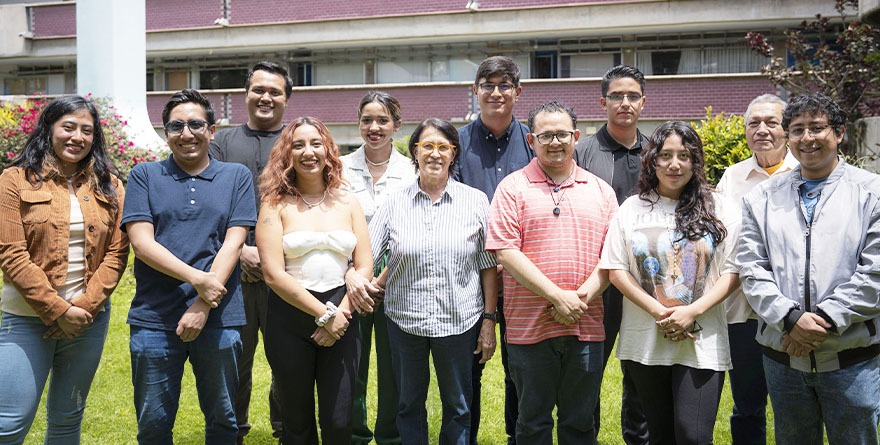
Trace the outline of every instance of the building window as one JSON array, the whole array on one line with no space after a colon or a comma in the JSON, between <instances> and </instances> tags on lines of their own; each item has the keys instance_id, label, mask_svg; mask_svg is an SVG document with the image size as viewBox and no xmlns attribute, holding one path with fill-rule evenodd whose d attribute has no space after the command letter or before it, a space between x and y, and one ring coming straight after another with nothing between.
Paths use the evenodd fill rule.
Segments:
<instances>
[{"instance_id":1,"label":"building window","mask_svg":"<svg viewBox=\"0 0 880 445\"><path fill-rule=\"evenodd\" d=\"M9 79L6 79L4 83L4 95L31 95L37 93L48 93L48 81L47 76L28 76Z\"/></svg>"},{"instance_id":2,"label":"building window","mask_svg":"<svg viewBox=\"0 0 880 445\"><path fill-rule=\"evenodd\" d=\"M191 87L190 86L189 81L189 70L178 70L174 71L170 70L166 72L165 89L169 91L176 91Z\"/></svg>"},{"instance_id":3,"label":"building window","mask_svg":"<svg viewBox=\"0 0 880 445\"><path fill-rule=\"evenodd\" d=\"M637 52L637 66L645 75L705 74L726 73L739 73L758 72L767 62L766 58L753 54L749 48L733 46L732 47L697 48L674 50L642 50Z\"/></svg>"},{"instance_id":4,"label":"building window","mask_svg":"<svg viewBox=\"0 0 880 445\"><path fill-rule=\"evenodd\" d=\"M560 58L560 78L566 78L593 77L602 77L607 70L621 63L621 56L619 52L616 53L577 54L569 55L562 55Z\"/></svg>"},{"instance_id":5,"label":"building window","mask_svg":"<svg viewBox=\"0 0 880 445\"><path fill-rule=\"evenodd\" d=\"M200 89L214 89L241 88L246 84L248 69L242 68L235 69L202 69L199 73L199 81Z\"/></svg>"},{"instance_id":6,"label":"building window","mask_svg":"<svg viewBox=\"0 0 880 445\"><path fill-rule=\"evenodd\" d=\"M534 58L534 63L532 73L532 78L557 78L557 51L536 51Z\"/></svg>"},{"instance_id":7,"label":"building window","mask_svg":"<svg viewBox=\"0 0 880 445\"><path fill-rule=\"evenodd\" d=\"M293 78L293 82L295 86L312 86L312 66L310 62L298 62L294 64L294 69L292 70Z\"/></svg>"},{"instance_id":8,"label":"building window","mask_svg":"<svg viewBox=\"0 0 880 445\"><path fill-rule=\"evenodd\" d=\"M427 59L414 60L377 61L375 65L376 67L376 83L382 84L389 83L429 82L431 79L431 68L430 63Z\"/></svg>"},{"instance_id":9,"label":"building window","mask_svg":"<svg viewBox=\"0 0 880 445\"><path fill-rule=\"evenodd\" d=\"M313 65L314 74L317 85L355 85L364 83L364 63L338 62L326 62Z\"/></svg>"}]
</instances>

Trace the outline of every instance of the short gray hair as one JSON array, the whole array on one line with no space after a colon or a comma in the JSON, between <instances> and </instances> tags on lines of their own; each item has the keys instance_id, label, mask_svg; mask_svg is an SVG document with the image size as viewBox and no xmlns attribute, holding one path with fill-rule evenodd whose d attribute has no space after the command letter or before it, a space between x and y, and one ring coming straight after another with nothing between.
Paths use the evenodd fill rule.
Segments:
<instances>
[{"instance_id":1,"label":"short gray hair","mask_svg":"<svg viewBox=\"0 0 880 445\"><path fill-rule=\"evenodd\" d=\"M783 112L787 106L787 103L776 95L774 94L764 94L757 97L750 102L744 115L744 125L748 126L749 117L751 113L752 109L756 104L765 103L770 103L779 104Z\"/></svg>"}]
</instances>

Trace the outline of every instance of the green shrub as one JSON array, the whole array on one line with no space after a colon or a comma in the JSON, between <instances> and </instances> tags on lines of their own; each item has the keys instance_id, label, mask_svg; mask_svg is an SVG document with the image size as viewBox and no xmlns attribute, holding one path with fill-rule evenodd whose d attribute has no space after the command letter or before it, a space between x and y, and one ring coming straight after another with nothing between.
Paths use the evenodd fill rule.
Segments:
<instances>
[{"instance_id":1,"label":"green shrub","mask_svg":"<svg viewBox=\"0 0 880 445\"><path fill-rule=\"evenodd\" d=\"M714 186L720 179L727 167L748 158L752 155L747 144L743 117L734 114L728 115L722 113L712 116L712 106L706 108L706 119L692 123L702 141L704 147L706 171L708 182Z\"/></svg>"}]
</instances>

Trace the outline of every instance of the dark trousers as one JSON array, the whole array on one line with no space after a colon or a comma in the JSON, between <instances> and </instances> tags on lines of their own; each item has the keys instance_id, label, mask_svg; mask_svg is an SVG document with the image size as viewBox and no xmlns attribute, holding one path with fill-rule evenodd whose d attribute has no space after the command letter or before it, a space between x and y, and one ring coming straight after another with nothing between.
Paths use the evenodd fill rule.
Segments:
<instances>
[{"instance_id":1,"label":"dark trousers","mask_svg":"<svg viewBox=\"0 0 880 445\"><path fill-rule=\"evenodd\" d=\"M359 319L359 327L361 346L361 355L354 401L352 411L353 443L369 444L375 438L376 444L381 445L402 443L396 425L399 397L395 382L388 336L387 320L383 304L378 304L372 314L361 315ZM368 422L366 406L367 388L370 369L370 359L371 345L376 351L376 373L378 397L375 428L371 432ZM374 333L375 341L371 342Z\"/></svg>"},{"instance_id":2,"label":"dark trousers","mask_svg":"<svg viewBox=\"0 0 880 445\"><path fill-rule=\"evenodd\" d=\"M510 376L508 351L506 339L506 322L503 315L503 297L499 295L496 312L497 322L500 332L500 348L502 364L504 372L504 387L505 391L504 404L504 411L505 429L508 445L515 445L516 424L518 416L518 399L516 389ZM470 445L477 445L477 437L480 423L481 409L481 379L485 364L478 363L482 355L475 355L473 362L473 396L471 406L471 422Z\"/></svg>"},{"instance_id":3,"label":"dark trousers","mask_svg":"<svg viewBox=\"0 0 880 445\"><path fill-rule=\"evenodd\" d=\"M648 436L648 427L638 394L634 384L626 369L622 367L622 394L620 420L622 435L626 445L644 445L649 443ZM620 328L622 317L622 304L623 294L613 286L609 286L603 294L604 317L603 321L606 337L604 345L603 368L603 374L613 350ZM594 413L594 422L597 438L601 424L601 397L597 402Z\"/></svg>"},{"instance_id":4,"label":"dark trousers","mask_svg":"<svg viewBox=\"0 0 880 445\"><path fill-rule=\"evenodd\" d=\"M238 370L239 386L235 394L234 407L239 430L239 443L247 435L251 428L249 421L249 406L251 401L252 385L252 371L256 349L259 343L260 333L265 337L265 330L268 302L268 296L271 291L263 280L254 283L241 282L247 324L241 328L242 352L238 360ZM279 438L282 429L280 413L280 404L275 393L275 380L273 374L269 392L269 417L274 436Z\"/></svg>"},{"instance_id":5,"label":"dark trousers","mask_svg":"<svg viewBox=\"0 0 880 445\"><path fill-rule=\"evenodd\" d=\"M621 365L630 372L642 402L649 430L650 444L675 445L695 445L712 444L714 425L724 381L724 372L704 369L698 369L680 365L664 366L651 366L628 360L622 360Z\"/></svg>"},{"instance_id":6,"label":"dark trousers","mask_svg":"<svg viewBox=\"0 0 880 445\"><path fill-rule=\"evenodd\" d=\"M734 445L762 445L766 443L766 410L768 391L764 373L762 349L755 339L758 326L757 320L749 319L745 323L729 324L728 327L731 357L733 368L729 372L731 391L734 403L733 411L730 417L731 438Z\"/></svg>"},{"instance_id":7,"label":"dark trousers","mask_svg":"<svg viewBox=\"0 0 880 445\"><path fill-rule=\"evenodd\" d=\"M359 355L358 317L354 314L346 334L331 347L317 346L310 337L317 327L313 317L288 304L273 292L269 297L267 324L264 342L267 358L274 374L280 377L276 382L276 392L281 405L281 416L283 424L282 442L286 445L317 445L319 441L315 416L314 394L316 385L318 396L318 416L321 430L320 442L326 445L350 444L352 439L351 412ZM345 293L345 287L341 286L328 292L311 294L323 302L330 300L339 305Z\"/></svg>"}]
</instances>

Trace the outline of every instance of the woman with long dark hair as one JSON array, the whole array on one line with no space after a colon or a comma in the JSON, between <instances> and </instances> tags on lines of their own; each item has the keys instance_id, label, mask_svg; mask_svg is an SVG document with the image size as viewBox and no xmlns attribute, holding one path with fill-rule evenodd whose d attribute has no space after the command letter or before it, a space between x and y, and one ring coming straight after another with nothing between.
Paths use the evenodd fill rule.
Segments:
<instances>
[{"instance_id":1,"label":"woman with long dark hair","mask_svg":"<svg viewBox=\"0 0 880 445\"><path fill-rule=\"evenodd\" d=\"M637 189L638 195L625 200L612 222L605 243L600 267L610 270L610 280L625 296L617 355L632 376L645 412L651 443L707 444L713 441L713 429L723 384L724 372L731 368L725 312L721 302L740 284L732 256L739 226L739 213L736 206L715 194L707 183L702 143L693 128L683 122L665 122L650 136L648 148L642 154L642 170Z\"/></svg>"},{"instance_id":2,"label":"woman with long dark hair","mask_svg":"<svg viewBox=\"0 0 880 445\"><path fill-rule=\"evenodd\" d=\"M337 147L325 125L315 118L301 116L287 126L274 147L261 177L261 209L255 235L265 281L271 288L264 342L267 358L275 376L283 426L282 442L291 445L320 443L314 412L314 393L317 386L321 442L327 444L346 444L352 441L351 408L359 355L358 320L349 303L344 278L351 257L354 269L366 279L372 277L372 263L368 232L363 212L355 196L343 190L342 167Z\"/></svg>"},{"instance_id":3,"label":"woman with long dark hair","mask_svg":"<svg viewBox=\"0 0 880 445\"><path fill-rule=\"evenodd\" d=\"M98 112L92 103L80 96L63 96L46 106L21 152L0 177L0 261L4 281L0 299L2 318L0 325L0 443L22 443L30 429L46 382L51 371L51 380L47 396L47 420L46 443L78 443L87 395L99 363L109 323L110 297L126 266L129 247L128 238L119 227L122 211L124 190L121 181L111 173Z\"/></svg>"},{"instance_id":4,"label":"woman with long dark hair","mask_svg":"<svg viewBox=\"0 0 880 445\"><path fill-rule=\"evenodd\" d=\"M350 270L346 278L353 307L360 312L359 327L361 346L361 355L352 417L353 427L353 444L365 444L375 440L379 443L398 443L400 438L396 425L398 394L394 380L384 307L381 290L376 287L377 281L370 283L359 274ZM359 132L365 143L352 153L342 157L343 174L348 184L347 189L357 198L363 209L368 224L379 206L392 194L413 183L416 177L409 159L395 150L393 143L394 134L400 129L402 122L400 103L390 94L380 91L370 91L360 101L357 111ZM375 376L378 395L377 399L375 427L371 432L367 414L367 386L370 370L370 358L371 346L375 346L376 357ZM385 267L385 256L374 263L374 276L379 277ZM371 341L375 334L375 344Z\"/></svg>"}]
</instances>

